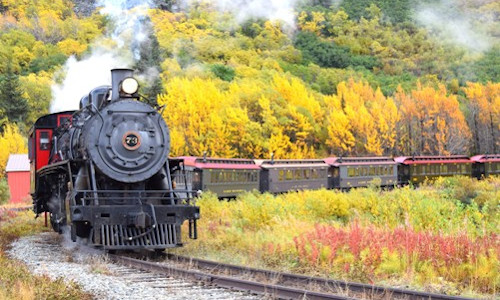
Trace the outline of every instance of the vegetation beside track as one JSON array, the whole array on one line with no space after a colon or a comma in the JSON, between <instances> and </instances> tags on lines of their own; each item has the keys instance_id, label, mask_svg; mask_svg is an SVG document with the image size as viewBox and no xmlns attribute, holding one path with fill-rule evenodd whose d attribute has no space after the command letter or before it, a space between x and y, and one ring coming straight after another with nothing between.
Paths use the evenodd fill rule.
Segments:
<instances>
[{"instance_id":1,"label":"vegetation beside track","mask_svg":"<svg viewBox=\"0 0 500 300\"><path fill-rule=\"evenodd\" d=\"M243 195L235 201L220 201L213 195L206 194L199 201L202 216L199 226L200 233L198 241L190 241L185 248L173 251L177 253L233 263L370 283L385 284L391 286L408 287L443 293L473 296L499 294L500 281L500 177L481 181L463 177L443 178L415 189L407 187L386 191L377 188L357 189L346 192L321 190L292 193L275 196L269 194L249 193Z\"/></svg>"},{"instance_id":2,"label":"vegetation beside track","mask_svg":"<svg viewBox=\"0 0 500 300\"><path fill-rule=\"evenodd\" d=\"M20 237L37 233L47 230L43 224L43 217L35 220L33 212L29 211L16 212L5 210L0 210L0 299L92 299L91 295L84 293L76 284L64 282L63 279L53 280L46 276L36 276L30 273L28 269L18 261L10 259L6 252L8 250L10 243Z\"/></svg>"}]
</instances>

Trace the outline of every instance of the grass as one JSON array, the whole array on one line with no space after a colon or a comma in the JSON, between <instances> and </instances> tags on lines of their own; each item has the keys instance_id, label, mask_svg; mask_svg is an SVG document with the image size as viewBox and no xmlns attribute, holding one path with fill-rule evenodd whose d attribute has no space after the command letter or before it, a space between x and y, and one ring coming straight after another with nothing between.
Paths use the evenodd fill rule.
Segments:
<instances>
[{"instance_id":1,"label":"grass","mask_svg":"<svg viewBox=\"0 0 500 300\"><path fill-rule=\"evenodd\" d=\"M0 209L0 299L92 299L92 296L82 291L81 288L72 282L66 282L62 279L52 280L46 276L36 276L31 274L26 266L8 257L6 251L9 247L10 243L20 237L38 233L45 230L42 218L34 220L34 214L28 211L20 212L11 212Z\"/></svg>"},{"instance_id":2,"label":"grass","mask_svg":"<svg viewBox=\"0 0 500 300\"><path fill-rule=\"evenodd\" d=\"M407 187L386 191L373 187L345 192L321 190L290 193L276 196L268 194L250 193L242 195L235 201L219 201L214 195L206 194L198 201L202 216L199 226L199 239L188 243L184 249L171 250L178 253L227 262L371 283L380 283L395 286L410 286L418 289L462 295L496 297L500 288L500 178L493 178L483 181L462 177L440 179L435 182L425 184L416 189Z\"/></svg>"}]
</instances>

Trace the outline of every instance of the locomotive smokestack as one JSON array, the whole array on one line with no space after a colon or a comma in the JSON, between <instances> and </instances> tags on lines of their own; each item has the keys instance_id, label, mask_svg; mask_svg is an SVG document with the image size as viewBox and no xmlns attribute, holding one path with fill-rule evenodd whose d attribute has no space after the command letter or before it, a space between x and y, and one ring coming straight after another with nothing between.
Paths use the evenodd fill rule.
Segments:
<instances>
[{"instance_id":1,"label":"locomotive smokestack","mask_svg":"<svg viewBox=\"0 0 500 300\"><path fill-rule=\"evenodd\" d=\"M113 69L111 70L112 76L112 96L111 101L115 101L119 99L120 97L120 85L122 81L126 78L133 77L133 70L131 69Z\"/></svg>"}]
</instances>

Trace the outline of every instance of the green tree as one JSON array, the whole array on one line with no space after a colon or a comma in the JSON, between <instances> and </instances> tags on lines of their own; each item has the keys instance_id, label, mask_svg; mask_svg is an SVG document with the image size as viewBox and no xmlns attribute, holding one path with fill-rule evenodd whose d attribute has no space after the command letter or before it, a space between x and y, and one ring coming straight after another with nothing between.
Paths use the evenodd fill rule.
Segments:
<instances>
[{"instance_id":1,"label":"green tree","mask_svg":"<svg viewBox=\"0 0 500 300\"><path fill-rule=\"evenodd\" d=\"M210 71L216 76L221 79L225 81L229 81L229 82L233 80L235 76L235 72L233 68L229 66L227 66L220 64L215 64L210 66Z\"/></svg>"},{"instance_id":2,"label":"green tree","mask_svg":"<svg viewBox=\"0 0 500 300\"><path fill-rule=\"evenodd\" d=\"M349 66L360 66L368 69L372 69L380 64L375 57L366 55L352 55L349 47L336 45L336 43L322 40L312 32L300 32L295 39L294 45L303 52L304 57L307 61L311 61L323 67L336 68L345 68Z\"/></svg>"},{"instance_id":3,"label":"green tree","mask_svg":"<svg viewBox=\"0 0 500 300\"><path fill-rule=\"evenodd\" d=\"M12 122L21 123L25 121L28 111L28 102L23 95L18 75L13 72L10 63L7 67L7 71L0 82L0 108L4 111L7 116L8 120Z\"/></svg>"}]
</instances>

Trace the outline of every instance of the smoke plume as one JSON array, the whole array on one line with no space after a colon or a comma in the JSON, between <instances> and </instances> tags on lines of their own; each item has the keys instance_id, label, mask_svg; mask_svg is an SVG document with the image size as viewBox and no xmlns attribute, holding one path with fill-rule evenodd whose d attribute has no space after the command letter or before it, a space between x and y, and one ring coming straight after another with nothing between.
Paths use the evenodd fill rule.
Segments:
<instances>
[{"instance_id":1,"label":"smoke plume","mask_svg":"<svg viewBox=\"0 0 500 300\"><path fill-rule=\"evenodd\" d=\"M457 0L442 0L429 4L423 5L417 8L416 18L418 22L432 31L438 36L446 41L453 43L466 48L473 52L483 52L488 50L491 46L491 42L492 38L485 29L488 25L488 18L471 8L464 5Z\"/></svg>"},{"instance_id":2,"label":"smoke plume","mask_svg":"<svg viewBox=\"0 0 500 300\"><path fill-rule=\"evenodd\" d=\"M275 21L278 20L290 27L294 27L295 23L295 17L294 8L296 4L300 2L300 0L207 0L202 2L208 2L220 11L233 13L238 22L241 23L249 19L258 18L262 18ZM181 3L181 7L185 9L193 4L201 2L200 0L183 0Z\"/></svg>"},{"instance_id":3,"label":"smoke plume","mask_svg":"<svg viewBox=\"0 0 500 300\"><path fill-rule=\"evenodd\" d=\"M63 74L56 74L56 77L65 77L61 84L57 84L52 87L53 98L50 111L55 112L70 110L75 110L79 108L79 100L93 88L103 85L109 85L111 81L110 69L117 68L132 67L140 58L140 46L148 39L147 31L149 24L149 19L146 11L153 6L150 1L132 0L99 0L97 5L101 14L106 15L110 18L113 28L108 28L108 33L92 44L90 54L80 60L70 57L61 71Z\"/></svg>"}]
</instances>

